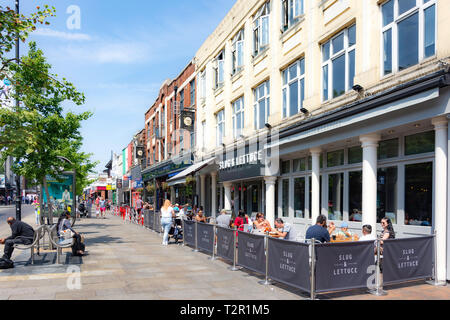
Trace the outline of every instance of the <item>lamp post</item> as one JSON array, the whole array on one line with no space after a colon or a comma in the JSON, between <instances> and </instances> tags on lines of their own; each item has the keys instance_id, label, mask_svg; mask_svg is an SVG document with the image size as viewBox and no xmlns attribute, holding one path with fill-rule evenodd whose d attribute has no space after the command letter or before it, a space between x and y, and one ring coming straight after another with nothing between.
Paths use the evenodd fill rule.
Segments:
<instances>
[{"instance_id":1,"label":"lamp post","mask_svg":"<svg viewBox=\"0 0 450 320\"><path fill-rule=\"evenodd\" d=\"M15 177L16 183L16 220L21 221L21 199L20 180L20 176L16 175ZM20 54L20 47L19 34L17 31L16 38L16 46L15 51L16 63L19 64ZM16 11L16 15L18 16L20 12L20 5L19 0L16 0L15 3ZM20 107L19 106L19 100L20 99L16 98L16 108Z\"/></svg>"}]
</instances>

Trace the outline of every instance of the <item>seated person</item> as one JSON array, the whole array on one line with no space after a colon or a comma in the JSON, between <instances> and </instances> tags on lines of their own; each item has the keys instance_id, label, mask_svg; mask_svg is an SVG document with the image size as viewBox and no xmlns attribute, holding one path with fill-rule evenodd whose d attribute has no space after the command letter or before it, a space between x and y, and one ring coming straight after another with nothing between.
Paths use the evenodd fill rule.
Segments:
<instances>
[{"instance_id":1,"label":"seated person","mask_svg":"<svg viewBox=\"0 0 450 320\"><path fill-rule=\"evenodd\" d=\"M244 229L244 224L249 224L249 220L248 217L243 210L239 210L238 217L237 216L234 222L234 226L240 231L243 231Z\"/></svg>"},{"instance_id":2,"label":"seated person","mask_svg":"<svg viewBox=\"0 0 450 320\"><path fill-rule=\"evenodd\" d=\"M216 222L217 225L225 228L229 228L231 223L231 215L228 215L226 210L221 210L220 215L217 217Z\"/></svg>"},{"instance_id":3,"label":"seated person","mask_svg":"<svg viewBox=\"0 0 450 320\"><path fill-rule=\"evenodd\" d=\"M362 228L362 234L363 234L359 240L360 241L365 241L376 240L376 236L372 234L372 226L370 225L364 225Z\"/></svg>"},{"instance_id":4,"label":"seated person","mask_svg":"<svg viewBox=\"0 0 450 320\"><path fill-rule=\"evenodd\" d=\"M306 233L306 239L313 239L313 238L323 243L326 242L330 242L330 236L334 231L336 227L333 222L330 223L330 227L327 227L327 220L326 216L322 215L319 215L316 220L316 224L308 228L307 232Z\"/></svg>"},{"instance_id":5,"label":"seated person","mask_svg":"<svg viewBox=\"0 0 450 320\"><path fill-rule=\"evenodd\" d=\"M338 233L337 231L336 237L339 239L346 239L351 238L355 235L349 230L348 229L348 223L346 222L342 222L341 225L341 229Z\"/></svg>"},{"instance_id":6,"label":"seated person","mask_svg":"<svg viewBox=\"0 0 450 320\"><path fill-rule=\"evenodd\" d=\"M198 222L207 223L207 219L204 215L202 210L199 210L197 215L195 216L194 220Z\"/></svg>"},{"instance_id":7,"label":"seated person","mask_svg":"<svg viewBox=\"0 0 450 320\"><path fill-rule=\"evenodd\" d=\"M276 218L274 223L275 225L275 230L271 230L278 236L278 238L287 240L291 241L295 241L295 236L296 236L291 225L287 223L283 223L285 222L280 218Z\"/></svg>"},{"instance_id":8,"label":"seated person","mask_svg":"<svg viewBox=\"0 0 450 320\"><path fill-rule=\"evenodd\" d=\"M74 242L72 246L72 255L76 256L80 256L84 255L85 247L81 240L81 235L74 230L71 226L71 216L69 212L65 211L63 215L59 218L57 225L57 233L58 237L61 237L61 233L66 230L70 230L72 233L72 237L74 240Z\"/></svg>"},{"instance_id":9,"label":"seated person","mask_svg":"<svg viewBox=\"0 0 450 320\"><path fill-rule=\"evenodd\" d=\"M9 217L7 220L7 224L10 226L12 233L11 237L0 239L0 244L4 244L4 252L3 259L10 260L14 249L14 245L18 244L29 245L33 243L34 237L34 229L29 225L21 221L17 221L14 217Z\"/></svg>"},{"instance_id":10,"label":"seated person","mask_svg":"<svg viewBox=\"0 0 450 320\"><path fill-rule=\"evenodd\" d=\"M257 212L256 219L253 223L254 228L258 230L260 230L264 232L269 231L271 231L272 227L271 229L270 222L267 220L266 220L263 214L264 213L258 213Z\"/></svg>"}]
</instances>

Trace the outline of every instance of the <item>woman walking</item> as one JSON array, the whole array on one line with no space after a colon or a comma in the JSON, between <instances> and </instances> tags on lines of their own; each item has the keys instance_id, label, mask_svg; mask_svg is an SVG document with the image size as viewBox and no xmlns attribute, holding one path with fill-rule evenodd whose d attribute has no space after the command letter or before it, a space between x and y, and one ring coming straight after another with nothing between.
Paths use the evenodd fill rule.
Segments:
<instances>
[{"instance_id":1,"label":"woman walking","mask_svg":"<svg viewBox=\"0 0 450 320\"><path fill-rule=\"evenodd\" d=\"M168 244L169 232L172 225L172 220L175 216L170 200L165 200L163 207L161 209L161 226L163 227L164 231L164 235L162 245L163 245L167 246Z\"/></svg>"}]
</instances>

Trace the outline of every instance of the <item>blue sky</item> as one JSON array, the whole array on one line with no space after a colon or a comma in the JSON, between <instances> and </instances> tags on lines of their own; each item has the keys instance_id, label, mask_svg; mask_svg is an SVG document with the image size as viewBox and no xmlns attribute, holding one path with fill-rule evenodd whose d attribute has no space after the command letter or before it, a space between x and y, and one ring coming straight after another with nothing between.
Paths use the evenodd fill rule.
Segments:
<instances>
[{"instance_id":1,"label":"blue sky","mask_svg":"<svg viewBox=\"0 0 450 320\"><path fill-rule=\"evenodd\" d=\"M66 103L66 109L77 112L92 111L95 115L83 125L82 132L84 139L83 152L93 153L92 160L100 161L97 171L103 171L111 156L111 151L119 152L128 145L133 135L144 127L144 114L156 99L161 84L167 79L176 77L194 56L199 47L214 30L234 4L236 0L124 0L21 0L21 13L28 14L34 11L36 6L47 4L56 8L56 17L50 19L51 25L40 27L31 37L44 52L55 73L70 80L78 89L86 95L86 104L80 108ZM71 5L79 6L81 21L80 29L69 29L66 22L72 15L66 12ZM14 0L2 0L3 4L14 7ZM22 44L20 54L25 54L26 46Z\"/></svg>"}]
</instances>

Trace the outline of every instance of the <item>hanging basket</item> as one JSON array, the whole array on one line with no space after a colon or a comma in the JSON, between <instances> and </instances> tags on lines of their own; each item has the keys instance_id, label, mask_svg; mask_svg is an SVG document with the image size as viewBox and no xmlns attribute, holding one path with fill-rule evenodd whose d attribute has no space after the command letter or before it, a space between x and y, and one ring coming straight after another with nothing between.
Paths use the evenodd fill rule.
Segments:
<instances>
[{"instance_id":1,"label":"hanging basket","mask_svg":"<svg viewBox=\"0 0 450 320\"><path fill-rule=\"evenodd\" d=\"M189 176L185 178L187 179L186 180L185 185L191 185L195 183L196 181L196 180L193 176Z\"/></svg>"}]
</instances>

